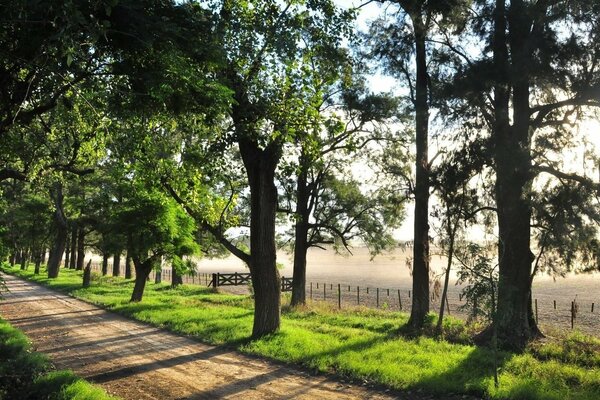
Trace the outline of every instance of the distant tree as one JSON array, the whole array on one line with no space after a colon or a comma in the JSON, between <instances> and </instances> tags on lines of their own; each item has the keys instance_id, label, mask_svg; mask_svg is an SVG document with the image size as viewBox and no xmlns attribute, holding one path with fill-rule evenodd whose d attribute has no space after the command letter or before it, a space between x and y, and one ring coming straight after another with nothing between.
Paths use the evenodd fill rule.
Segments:
<instances>
[{"instance_id":1,"label":"distant tree","mask_svg":"<svg viewBox=\"0 0 600 400\"><path fill-rule=\"evenodd\" d=\"M195 240L195 225L193 220L182 210L180 206L157 191L146 191L139 187L136 192L121 205L117 214L118 225L127 238L130 255L132 259L136 273L135 284L131 298L132 302L142 301L146 281L152 269L160 265L162 259L174 260L177 267L181 262L181 257L199 252L199 247Z\"/></svg>"}]
</instances>

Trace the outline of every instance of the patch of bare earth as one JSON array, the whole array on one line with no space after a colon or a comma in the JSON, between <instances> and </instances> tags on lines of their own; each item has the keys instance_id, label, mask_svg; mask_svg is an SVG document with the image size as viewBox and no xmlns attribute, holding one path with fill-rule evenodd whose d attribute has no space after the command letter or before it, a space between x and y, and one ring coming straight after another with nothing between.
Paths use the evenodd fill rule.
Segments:
<instances>
[{"instance_id":1,"label":"patch of bare earth","mask_svg":"<svg viewBox=\"0 0 600 400\"><path fill-rule=\"evenodd\" d=\"M78 375L102 386L110 393L126 399L226 399L230 398L257 399L416 399L423 400L431 397L412 393L398 393L384 392L344 383L323 375L314 376L295 368L242 355L234 350L202 344L194 340L124 318L89 304L15 277L4 275L10 291L0 303L0 315L29 336L33 342L36 350L49 355L58 369L71 369Z\"/></svg>"}]
</instances>

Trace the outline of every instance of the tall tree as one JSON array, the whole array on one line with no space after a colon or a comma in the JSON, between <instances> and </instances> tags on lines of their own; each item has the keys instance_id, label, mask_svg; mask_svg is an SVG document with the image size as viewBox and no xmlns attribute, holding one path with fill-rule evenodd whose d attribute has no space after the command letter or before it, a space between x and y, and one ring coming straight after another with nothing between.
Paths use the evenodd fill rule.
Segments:
<instances>
[{"instance_id":1,"label":"tall tree","mask_svg":"<svg viewBox=\"0 0 600 400\"><path fill-rule=\"evenodd\" d=\"M409 89L409 99L414 116L414 125L416 152L415 164L414 197L414 240L412 274L413 280L411 313L408 325L411 330L418 331L422 328L429 309L430 294L429 289L430 268L429 263L429 218L430 178L429 139L431 102L434 101L431 86L437 58L432 54L436 46L432 40L436 32L445 29L445 25L453 20L460 8L460 0L440 1L407 0L380 1L396 5L393 14L395 19L391 22L383 18L373 25L370 33L373 55L384 61L386 71L405 81Z\"/></svg>"},{"instance_id":2,"label":"tall tree","mask_svg":"<svg viewBox=\"0 0 600 400\"><path fill-rule=\"evenodd\" d=\"M577 118L582 118L590 107L600 106L599 56L600 50L598 46L600 5L586 1L560 2L512 0L497 0L477 2L478 17L473 19L470 32L480 38L483 48L469 54L460 44L454 43L451 48L464 62L458 72L456 85L466 108L477 106L486 129L479 131L490 135L483 139L481 148L488 156L496 176L494 189L499 231L498 253L499 259L499 278L496 320L499 341L506 347L522 349L529 340L540 333L531 313L532 266L536 259L531 243L535 193L546 180L594 188L598 184L573 172L566 173L560 153L572 144L569 140L573 133L570 124L577 124ZM468 123L473 124L473 113Z\"/></svg>"}]
</instances>

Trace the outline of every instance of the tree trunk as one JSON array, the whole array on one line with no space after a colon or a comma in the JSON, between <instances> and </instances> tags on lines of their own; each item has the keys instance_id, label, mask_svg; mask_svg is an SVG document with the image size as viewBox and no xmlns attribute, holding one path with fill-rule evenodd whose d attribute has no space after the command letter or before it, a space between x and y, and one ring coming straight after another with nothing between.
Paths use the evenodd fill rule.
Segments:
<instances>
[{"instance_id":1,"label":"tree trunk","mask_svg":"<svg viewBox=\"0 0 600 400\"><path fill-rule=\"evenodd\" d=\"M28 255L27 250L23 250L21 260L21 264L20 268L21 270L25 270L27 269L28 261Z\"/></svg>"},{"instance_id":2,"label":"tree trunk","mask_svg":"<svg viewBox=\"0 0 600 400\"><path fill-rule=\"evenodd\" d=\"M428 130L429 116L427 58L425 42L428 28L424 26L421 15L413 14L411 17L413 22L415 37L416 64L415 103L416 163L414 233L413 264L412 307L408 327L414 331L420 331L423 327L430 305L429 282L429 226L428 222L429 210L429 177L430 171L428 153Z\"/></svg>"},{"instance_id":3,"label":"tree trunk","mask_svg":"<svg viewBox=\"0 0 600 400\"><path fill-rule=\"evenodd\" d=\"M90 259L84 270L83 275L83 280L82 284L83 288L87 288L90 286L91 278L91 266L92 260Z\"/></svg>"},{"instance_id":4,"label":"tree trunk","mask_svg":"<svg viewBox=\"0 0 600 400\"><path fill-rule=\"evenodd\" d=\"M68 229L67 220L64 214L63 205L63 200L62 185L58 182L51 191L51 197L54 201L56 209L54 214L55 230L55 236L51 257L48 263L48 278L58 278L60 263L61 262L66 244Z\"/></svg>"},{"instance_id":5,"label":"tree trunk","mask_svg":"<svg viewBox=\"0 0 600 400\"><path fill-rule=\"evenodd\" d=\"M102 276L106 276L108 272L108 262L109 254L107 253L103 253L102 264L101 270Z\"/></svg>"},{"instance_id":6,"label":"tree trunk","mask_svg":"<svg viewBox=\"0 0 600 400\"><path fill-rule=\"evenodd\" d=\"M139 263L134 262L134 265L136 273L134 288L130 301L131 302L138 302L142 300L143 295L147 279L151 271L152 267L151 263L147 262L143 263Z\"/></svg>"},{"instance_id":7,"label":"tree trunk","mask_svg":"<svg viewBox=\"0 0 600 400\"><path fill-rule=\"evenodd\" d=\"M280 277L276 265L275 223L277 204L277 191L275 185L275 170L278 163L281 151L277 144L272 143L264 149L260 148L257 143L246 139L240 139L238 143L244 164L247 172L250 189L251 222L250 233L250 267L254 292L255 307L252 337L257 338L277 331L280 327L281 289Z\"/></svg>"},{"instance_id":8,"label":"tree trunk","mask_svg":"<svg viewBox=\"0 0 600 400\"><path fill-rule=\"evenodd\" d=\"M46 261L46 254L47 250L44 245L41 251L41 261L40 259L41 264L44 264Z\"/></svg>"},{"instance_id":9,"label":"tree trunk","mask_svg":"<svg viewBox=\"0 0 600 400\"><path fill-rule=\"evenodd\" d=\"M14 266L16 262L17 255L15 250L13 250L10 255L9 264L10 262L11 267L15 267Z\"/></svg>"},{"instance_id":10,"label":"tree trunk","mask_svg":"<svg viewBox=\"0 0 600 400\"><path fill-rule=\"evenodd\" d=\"M509 36L507 37L506 7L505 0L496 0L495 23L493 42L494 62L500 82L494 89L495 123L493 133L495 141L494 156L496 167L496 179L495 192L498 219L499 239L498 249L499 265L498 299L495 324L499 343L501 347L522 350L538 330L535 321L530 321L529 312L531 289L531 272L534 256L530 249L531 196L530 191L532 182L530 144L530 125L528 61L530 56L527 47L528 23L521 18L527 18L520 2L511 2L511 9L509 13ZM513 94L512 99L512 127L509 110L511 85ZM512 60L511 66L508 50L510 44Z\"/></svg>"},{"instance_id":11,"label":"tree trunk","mask_svg":"<svg viewBox=\"0 0 600 400\"><path fill-rule=\"evenodd\" d=\"M44 250L39 249L35 251L34 261L35 263L34 270L34 274L37 275L40 273L41 262L42 256L42 251Z\"/></svg>"},{"instance_id":12,"label":"tree trunk","mask_svg":"<svg viewBox=\"0 0 600 400\"><path fill-rule=\"evenodd\" d=\"M76 250L77 246L77 227L76 223L71 224L73 225L71 231L71 254L69 266L68 265L69 269L75 269L77 265L77 259L75 255Z\"/></svg>"},{"instance_id":13,"label":"tree trunk","mask_svg":"<svg viewBox=\"0 0 600 400\"><path fill-rule=\"evenodd\" d=\"M82 270L84 265L85 251L85 232L83 226L79 226L77 234L77 253L76 270Z\"/></svg>"},{"instance_id":14,"label":"tree trunk","mask_svg":"<svg viewBox=\"0 0 600 400\"><path fill-rule=\"evenodd\" d=\"M68 268L70 263L70 258L72 254L72 250L70 245L69 234L67 233L66 245L65 252L64 264L64 268Z\"/></svg>"},{"instance_id":15,"label":"tree trunk","mask_svg":"<svg viewBox=\"0 0 600 400\"><path fill-rule=\"evenodd\" d=\"M443 289L441 300L439 315L436 329L438 334L442 335L442 328L445 308L447 300L447 295L449 283L449 279L451 270L453 257L456 231L459 221L457 220L454 225L450 226L452 224L449 207L447 209L448 227L447 232L449 241L447 267L446 267L444 284Z\"/></svg>"},{"instance_id":16,"label":"tree trunk","mask_svg":"<svg viewBox=\"0 0 600 400\"><path fill-rule=\"evenodd\" d=\"M295 232L294 255L293 273L291 306L297 306L306 304L306 269L308 242L309 202L309 196L306 160L304 151L300 158L300 173L298 174L296 206L295 215L296 219Z\"/></svg>"},{"instance_id":17,"label":"tree trunk","mask_svg":"<svg viewBox=\"0 0 600 400\"><path fill-rule=\"evenodd\" d=\"M113 268L112 275L116 277L120 276L120 263L121 259L120 255L120 251L119 251L115 253L113 261Z\"/></svg>"},{"instance_id":18,"label":"tree trunk","mask_svg":"<svg viewBox=\"0 0 600 400\"><path fill-rule=\"evenodd\" d=\"M162 270L156 270L155 273L155 279L154 283L157 284L161 283L162 281Z\"/></svg>"},{"instance_id":19,"label":"tree trunk","mask_svg":"<svg viewBox=\"0 0 600 400\"><path fill-rule=\"evenodd\" d=\"M126 257L125 266L125 279L131 279L132 277L132 260L128 250Z\"/></svg>"},{"instance_id":20,"label":"tree trunk","mask_svg":"<svg viewBox=\"0 0 600 400\"><path fill-rule=\"evenodd\" d=\"M183 284L183 277L177 273L176 269L174 268L172 268L171 277L172 277L171 286L173 288L175 288L180 285Z\"/></svg>"}]
</instances>

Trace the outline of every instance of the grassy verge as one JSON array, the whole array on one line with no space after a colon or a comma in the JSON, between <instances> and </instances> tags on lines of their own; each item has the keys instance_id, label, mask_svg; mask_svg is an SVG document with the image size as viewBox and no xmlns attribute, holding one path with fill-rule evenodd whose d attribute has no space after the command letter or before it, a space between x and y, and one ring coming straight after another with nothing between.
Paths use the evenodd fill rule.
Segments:
<instances>
[{"instance_id":1,"label":"grassy verge","mask_svg":"<svg viewBox=\"0 0 600 400\"><path fill-rule=\"evenodd\" d=\"M408 339L397 335L398 329L408 320L405 314L368 309L336 310L323 303L313 304L302 310L283 310L281 332L256 341L248 340L252 325L252 301L249 297L215 293L209 289L196 286L186 286L173 290L164 285L148 284L143 302L134 305L128 302L133 282L117 278L97 278L89 289L81 289L81 274L71 270L62 270L59 278L49 281L44 274L35 277L32 271L21 271L15 268L6 271L38 282L136 319L197 337L204 342L234 346L242 352L259 355L358 380L366 380L398 389L421 390L440 395L452 393L474 394L496 399L600 399L600 359L597 352L600 345L597 340L580 336L561 341L537 344L524 354L500 353L500 385L497 389L492 382L493 358L490 350L465 344L457 344L426 338ZM464 331L460 322L450 321L445 328L459 339Z\"/></svg>"},{"instance_id":2,"label":"grassy verge","mask_svg":"<svg viewBox=\"0 0 600 400\"><path fill-rule=\"evenodd\" d=\"M107 395L105 391L79 378L69 371L53 371L49 360L43 355L32 351L30 342L22 332L14 328L4 320L0 319L0 399L9 400L13 399L30 400L52 399L57 400L117 400L117 398Z\"/></svg>"}]
</instances>

